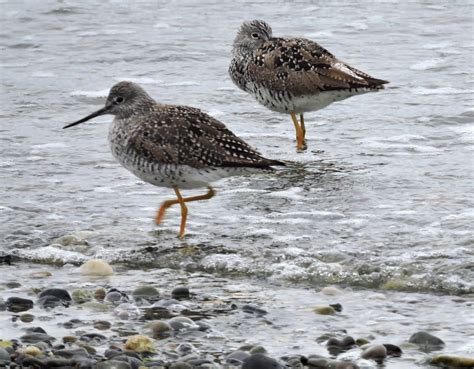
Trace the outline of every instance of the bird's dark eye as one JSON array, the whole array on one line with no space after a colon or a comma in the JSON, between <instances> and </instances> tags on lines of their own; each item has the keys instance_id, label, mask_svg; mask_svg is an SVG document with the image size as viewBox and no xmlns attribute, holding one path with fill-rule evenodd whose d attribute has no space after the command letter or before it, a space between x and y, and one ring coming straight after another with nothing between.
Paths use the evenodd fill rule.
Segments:
<instances>
[{"instance_id":1,"label":"bird's dark eye","mask_svg":"<svg viewBox=\"0 0 474 369\"><path fill-rule=\"evenodd\" d=\"M255 39L258 39L259 37L258 33L255 33L255 32L251 34L251 37Z\"/></svg>"},{"instance_id":2,"label":"bird's dark eye","mask_svg":"<svg viewBox=\"0 0 474 369\"><path fill-rule=\"evenodd\" d=\"M124 100L125 99L121 96L117 96L119 97L116 97L114 101L115 101L116 104L119 104L123 102Z\"/></svg>"}]
</instances>

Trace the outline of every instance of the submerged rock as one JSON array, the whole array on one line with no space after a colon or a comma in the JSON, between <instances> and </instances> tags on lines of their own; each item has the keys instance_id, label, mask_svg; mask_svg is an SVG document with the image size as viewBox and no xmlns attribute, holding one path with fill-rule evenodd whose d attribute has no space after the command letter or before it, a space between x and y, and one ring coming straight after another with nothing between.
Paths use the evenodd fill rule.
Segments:
<instances>
[{"instance_id":1,"label":"submerged rock","mask_svg":"<svg viewBox=\"0 0 474 369\"><path fill-rule=\"evenodd\" d=\"M343 293L343 291L336 287L332 286L328 286L323 288L322 288L320 292L323 294L330 296L332 296L339 295Z\"/></svg>"},{"instance_id":2,"label":"submerged rock","mask_svg":"<svg viewBox=\"0 0 474 369\"><path fill-rule=\"evenodd\" d=\"M32 356L41 356L42 354L42 352L38 347L34 346L28 346L20 351L22 352L21 353Z\"/></svg>"},{"instance_id":3,"label":"submerged rock","mask_svg":"<svg viewBox=\"0 0 474 369\"><path fill-rule=\"evenodd\" d=\"M185 317L176 317L169 320L168 323L171 327L173 330L194 329L198 329L199 327L194 321L189 318Z\"/></svg>"},{"instance_id":4,"label":"submerged rock","mask_svg":"<svg viewBox=\"0 0 474 369\"><path fill-rule=\"evenodd\" d=\"M5 305L7 310L15 313L20 312L26 311L32 309L34 305L33 301L28 299L17 297L9 297L6 301Z\"/></svg>"},{"instance_id":5,"label":"submerged rock","mask_svg":"<svg viewBox=\"0 0 474 369\"><path fill-rule=\"evenodd\" d=\"M387 351L387 354L388 356L399 357L403 354L402 350L399 346L391 344L383 344L385 347Z\"/></svg>"},{"instance_id":6,"label":"submerged rock","mask_svg":"<svg viewBox=\"0 0 474 369\"><path fill-rule=\"evenodd\" d=\"M169 334L172 329L172 327L168 323L164 321L157 320L150 322L147 326L151 332L151 336L154 338L160 338Z\"/></svg>"},{"instance_id":7,"label":"submerged rock","mask_svg":"<svg viewBox=\"0 0 474 369\"><path fill-rule=\"evenodd\" d=\"M11 357L9 352L4 348L0 346L0 364L4 363L8 363L11 361Z\"/></svg>"},{"instance_id":8,"label":"submerged rock","mask_svg":"<svg viewBox=\"0 0 474 369\"><path fill-rule=\"evenodd\" d=\"M344 352L357 345L353 337L349 336L346 336L341 339L333 338L329 339L326 344L328 351L332 354L338 354L342 352Z\"/></svg>"},{"instance_id":9,"label":"submerged rock","mask_svg":"<svg viewBox=\"0 0 474 369\"><path fill-rule=\"evenodd\" d=\"M82 275L91 276L110 276L114 274L113 268L105 261L100 259L91 259L82 264L79 269Z\"/></svg>"},{"instance_id":10,"label":"submerged rock","mask_svg":"<svg viewBox=\"0 0 474 369\"><path fill-rule=\"evenodd\" d=\"M75 303L80 304L81 304L85 302L90 301L93 299L93 295L91 292L84 289L76 289L72 291L72 298Z\"/></svg>"},{"instance_id":11,"label":"submerged rock","mask_svg":"<svg viewBox=\"0 0 474 369\"><path fill-rule=\"evenodd\" d=\"M336 310L331 306L318 306L320 307L316 307L312 310L316 313L320 315L332 315L336 314Z\"/></svg>"},{"instance_id":12,"label":"submerged rock","mask_svg":"<svg viewBox=\"0 0 474 369\"><path fill-rule=\"evenodd\" d=\"M439 338L425 331L421 331L414 334L409 338L408 342L416 344L422 349L426 351L431 351L438 350L444 347L446 343Z\"/></svg>"},{"instance_id":13,"label":"submerged rock","mask_svg":"<svg viewBox=\"0 0 474 369\"><path fill-rule=\"evenodd\" d=\"M41 307L46 308L52 308L58 306L69 306L72 300L71 296L70 296L69 292L64 289L56 288L48 288L40 293L38 297L38 303Z\"/></svg>"},{"instance_id":14,"label":"submerged rock","mask_svg":"<svg viewBox=\"0 0 474 369\"><path fill-rule=\"evenodd\" d=\"M182 299L189 298L190 294L189 288L185 286L178 286L174 288L171 293L172 297L176 299Z\"/></svg>"},{"instance_id":15,"label":"submerged rock","mask_svg":"<svg viewBox=\"0 0 474 369\"><path fill-rule=\"evenodd\" d=\"M262 354L257 353L250 356L244 360L241 369L280 369L283 367L274 359L269 357Z\"/></svg>"},{"instance_id":16,"label":"submerged rock","mask_svg":"<svg viewBox=\"0 0 474 369\"><path fill-rule=\"evenodd\" d=\"M34 314L24 313L19 316L20 321L24 322L25 323L29 323L33 321L34 319Z\"/></svg>"},{"instance_id":17,"label":"submerged rock","mask_svg":"<svg viewBox=\"0 0 474 369\"><path fill-rule=\"evenodd\" d=\"M231 365L242 365L243 361L249 357L250 357L250 354L244 351L239 350L233 352L226 357L226 363L227 363Z\"/></svg>"},{"instance_id":18,"label":"submerged rock","mask_svg":"<svg viewBox=\"0 0 474 369\"><path fill-rule=\"evenodd\" d=\"M151 286L142 286L135 289L132 294L135 299L137 299L141 298L146 300L151 303L155 302L159 300L160 294L158 290L155 287Z\"/></svg>"}]
</instances>

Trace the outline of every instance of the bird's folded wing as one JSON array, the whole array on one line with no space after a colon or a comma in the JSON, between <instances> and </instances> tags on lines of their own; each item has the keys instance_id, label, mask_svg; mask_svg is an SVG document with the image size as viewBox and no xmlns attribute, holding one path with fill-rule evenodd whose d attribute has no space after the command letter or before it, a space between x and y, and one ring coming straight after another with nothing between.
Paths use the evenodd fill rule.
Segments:
<instances>
[{"instance_id":1,"label":"bird's folded wing","mask_svg":"<svg viewBox=\"0 0 474 369\"><path fill-rule=\"evenodd\" d=\"M316 94L322 91L371 87L371 81L367 80L385 82L371 77L351 67L335 58L332 54L315 42L306 39L298 38L287 39L283 38L268 40L263 46L256 51L254 58L248 69L249 79L255 83L271 90L282 91L287 91L295 96Z\"/></svg>"},{"instance_id":2,"label":"bird's folded wing","mask_svg":"<svg viewBox=\"0 0 474 369\"><path fill-rule=\"evenodd\" d=\"M128 150L139 150L146 159L152 162L164 164L187 165L196 168L235 166L259 167L272 165L272 161L262 158L258 152L226 128L224 124L198 109L184 106L165 106L154 111L152 120L157 123L153 125L137 125L130 136Z\"/></svg>"}]
</instances>

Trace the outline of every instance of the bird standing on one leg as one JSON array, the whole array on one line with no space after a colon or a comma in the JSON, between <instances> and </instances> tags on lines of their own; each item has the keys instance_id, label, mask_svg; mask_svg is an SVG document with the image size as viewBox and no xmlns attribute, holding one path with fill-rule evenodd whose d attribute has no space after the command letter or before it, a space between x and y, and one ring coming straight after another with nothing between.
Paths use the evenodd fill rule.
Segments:
<instances>
[{"instance_id":1,"label":"bird standing on one leg","mask_svg":"<svg viewBox=\"0 0 474 369\"><path fill-rule=\"evenodd\" d=\"M306 149L305 136L306 132L303 113L321 109L336 101L342 100L352 96L381 89L388 81L374 78L358 70L339 60L331 53L314 41L302 38L277 38L272 36L272 28L262 20L254 20L242 24L233 43L232 59L229 69L229 73L233 81L238 87L254 96L263 105L273 111L290 114L296 131L297 151Z\"/></svg>"},{"instance_id":2,"label":"bird standing on one leg","mask_svg":"<svg viewBox=\"0 0 474 369\"><path fill-rule=\"evenodd\" d=\"M209 199L216 195L210 183L225 177L272 170L271 166L285 164L278 161L264 158L254 149L226 128L224 124L196 108L161 104L152 99L141 87L131 82L123 81L112 87L104 107L82 119L63 127L68 128L104 114L110 114L116 116L110 126L108 139L114 156L120 164L144 181L155 185L174 189L177 199L165 201L157 212L156 223L160 224L168 207L179 203L181 207L181 221L179 237L183 239L187 216L187 202ZM203 195L183 198L179 189L193 189L207 186L208 192Z\"/></svg>"}]
</instances>

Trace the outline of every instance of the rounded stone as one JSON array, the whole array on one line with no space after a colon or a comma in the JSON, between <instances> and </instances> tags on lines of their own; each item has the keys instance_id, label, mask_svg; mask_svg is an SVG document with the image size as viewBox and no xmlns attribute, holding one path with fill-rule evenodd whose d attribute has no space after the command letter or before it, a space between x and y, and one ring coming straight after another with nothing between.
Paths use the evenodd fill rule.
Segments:
<instances>
[{"instance_id":1,"label":"rounded stone","mask_svg":"<svg viewBox=\"0 0 474 369\"><path fill-rule=\"evenodd\" d=\"M121 361L113 360L109 360L101 362L100 362L96 364L94 368L97 369L131 369L131 365L129 363Z\"/></svg>"},{"instance_id":2,"label":"rounded stone","mask_svg":"<svg viewBox=\"0 0 474 369\"><path fill-rule=\"evenodd\" d=\"M451 355L447 355L441 354L443 355L437 355L431 358L429 361L430 364L444 367L467 368L474 368L474 357L464 357Z\"/></svg>"},{"instance_id":3,"label":"rounded stone","mask_svg":"<svg viewBox=\"0 0 474 369\"><path fill-rule=\"evenodd\" d=\"M266 354L267 352L267 350L262 346L257 345L257 346L252 347L250 351L249 350L250 354L255 354L259 353L262 354Z\"/></svg>"},{"instance_id":4,"label":"rounded stone","mask_svg":"<svg viewBox=\"0 0 474 369\"><path fill-rule=\"evenodd\" d=\"M175 362L169 366L169 369L193 369L193 366L187 363L183 362Z\"/></svg>"},{"instance_id":5,"label":"rounded stone","mask_svg":"<svg viewBox=\"0 0 474 369\"><path fill-rule=\"evenodd\" d=\"M11 357L9 352L4 348L0 346L0 362L9 363L11 361Z\"/></svg>"},{"instance_id":6,"label":"rounded stone","mask_svg":"<svg viewBox=\"0 0 474 369\"><path fill-rule=\"evenodd\" d=\"M99 301L103 301L105 298L106 294L106 290L103 288L99 288L94 291L94 298Z\"/></svg>"},{"instance_id":7,"label":"rounded stone","mask_svg":"<svg viewBox=\"0 0 474 369\"><path fill-rule=\"evenodd\" d=\"M386 358L387 356L387 350L385 346L380 344L376 344L378 345L370 345L366 348L364 350L360 356L364 359L371 359L376 361L380 361Z\"/></svg>"},{"instance_id":8,"label":"rounded stone","mask_svg":"<svg viewBox=\"0 0 474 369\"><path fill-rule=\"evenodd\" d=\"M172 329L172 327L168 323L164 321L157 320L149 323L147 326L150 330L153 338L159 338L168 335Z\"/></svg>"},{"instance_id":9,"label":"rounded stone","mask_svg":"<svg viewBox=\"0 0 474 369\"><path fill-rule=\"evenodd\" d=\"M23 354L32 356L36 357L37 356L41 356L42 354L42 352L38 347L34 346L28 346L22 350L21 351Z\"/></svg>"},{"instance_id":10,"label":"rounded stone","mask_svg":"<svg viewBox=\"0 0 474 369\"><path fill-rule=\"evenodd\" d=\"M19 316L20 321L24 322L25 323L29 323L33 321L34 319L34 314L24 313Z\"/></svg>"},{"instance_id":11,"label":"rounded stone","mask_svg":"<svg viewBox=\"0 0 474 369\"><path fill-rule=\"evenodd\" d=\"M168 319L168 324L170 325L173 330L192 329L196 329L200 327L194 322L194 321L189 318L185 317L176 317L169 320Z\"/></svg>"},{"instance_id":12,"label":"rounded stone","mask_svg":"<svg viewBox=\"0 0 474 369\"><path fill-rule=\"evenodd\" d=\"M403 353L401 348L399 346L391 344L383 344L385 347L387 351L387 356L400 357L402 354Z\"/></svg>"},{"instance_id":13,"label":"rounded stone","mask_svg":"<svg viewBox=\"0 0 474 369\"><path fill-rule=\"evenodd\" d=\"M106 330L110 329L112 325L111 323L107 321L103 321L99 320L100 321L95 321L93 325L94 327L95 328L99 330Z\"/></svg>"},{"instance_id":14,"label":"rounded stone","mask_svg":"<svg viewBox=\"0 0 474 369\"><path fill-rule=\"evenodd\" d=\"M79 269L82 275L90 276L103 277L110 276L114 274L113 268L105 261L100 259L91 259L82 264Z\"/></svg>"},{"instance_id":15,"label":"rounded stone","mask_svg":"<svg viewBox=\"0 0 474 369\"><path fill-rule=\"evenodd\" d=\"M445 343L439 338L429 333L424 331L419 332L415 333L409 338L408 342L416 344L428 351L439 349L445 346Z\"/></svg>"},{"instance_id":16,"label":"rounded stone","mask_svg":"<svg viewBox=\"0 0 474 369\"><path fill-rule=\"evenodd\" d=\"M7 310L16 313L26 311L32 309L34 305L33 301L28 299L17 297L9 297L6 301L5 305Z\"/></svg>"},{"instance_id":17,"label":"rounded stone","mask_svg":"<svg viewBox=\"0 0 474 369\"><path fill-rule=\"evenodd\" d=\"M336 310L331 306L318 306L320 307L316 307L312 310L316 313L320 315L332 315L336 314Z\"/></svg>"},{"instance_id":18,"label":"rounded stone","mask_svg":"<svg viewBox=\"0 0 474 369\"><path fill-rule=\"evenodd\" d=\"M182 299L189 298L190 296L190 292L188 287L184 286L178 286L174 288L171 293L172 297L176 299Z\"/></svg>"},{"instance_id":19,"label":"rounded stone","mask_svg":"<svg viewBox=\"0 0 474 369\"><path fill-rule=\"evenodd\" d=\"M137 352L153 352L155 351L155 347L153 341L153 340L146 336L140 335L136 335L134 336L130 336L127 340L124 346L124 349L127 350Z\"/></svg>"},{"instance_id":20,"label":"rounded stone","mask_svg":"<svg viewBox=\"0 0 474 369\"><path fill-rule=\"evenodd\" d=\"M73 343L77 341L77 337L73 336L64 336L62 339L63 343Z\"/></svg>"},{"instance_id":21,"label":"rounded stone","mask_svg":"<svg viewBox=\"0 0 474 369\"><path fill-rule=\"evenodd\" d=\"M142 286L135 289L132 294L135 299L141 298L146 300L152 303L158 300L160 296L159 292L155 287L151 286Z\"/></svg>"},{"instance_id":22,"label":"rounded stone","mask_svg":"<svg viewBox=\"0 0 474 369\"><path fill-rule=\"evenodd\" d=\"M262 354L253 354L244 360L241 369L280 369L283 367L274 359L269 357Z\"/></svg>"},{"instance_id":23,"label":"rounded stone","mask_svg":"<svg viewBox=\"0 0 474 369\"><path fill-rule=\"evenodd\" d=\"M61 300L66 301L72 301L72 299L68 291L64 289L56 288L49 288L45 290L44 290L40 293L38 297L40 298L46 296L52 296L56 297Z\"/></svg>"},{"instance_id":24,"label":"rounded stone","mask_svg":"<svg viewBox=\"0 0 474 369\"><path fill-rule=\"evenodd\" d=\"M55 296L50 295L46 295L41 297L40 297L37 302L37 303L40 307L45 309L49 308L53 308L61 306L69 307L69 302L61 299Z\"/></svg>"},{"instance_id":25,"label":"rounded stone","mask_svg":"<svg viewBox=\"0 0 474 369\"><path fill-rule=\"evenodd\" d=\"M84 289L76 289L74 290L73 290L71 295L74 302L78 304L81 304L88 301L91 301L93 297L92 293Z\"/></svg>"},{"instance_id":26,"label":"rounded stone","mask_svg":"<svg viewBox=\"0 0 474 369\"><path fill-rule=\"evenodd\" d=\"M242 365L243 361L249 357L250 357L250 354L244 351L239 350L233 352L226 357L226 361L228 364L235 365Z\"/></svg>"}]
</instances>

